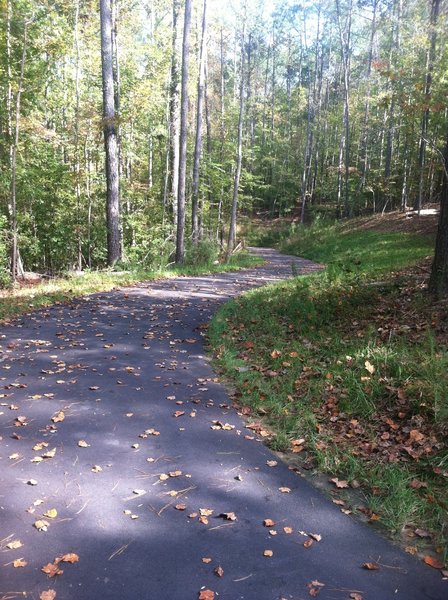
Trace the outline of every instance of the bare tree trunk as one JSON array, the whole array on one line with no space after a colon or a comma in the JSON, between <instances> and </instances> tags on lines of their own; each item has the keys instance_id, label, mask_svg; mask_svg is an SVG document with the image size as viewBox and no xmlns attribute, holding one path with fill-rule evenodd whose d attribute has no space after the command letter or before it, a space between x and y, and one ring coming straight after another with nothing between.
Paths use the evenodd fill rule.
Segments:
<instances>
[{"instance_id":1,"label":"bare tree trunk","mask_svg":"<svg viewBox=\"0 0 448 600\"><path fill-rule=\"evenodd\" d=\"M24 22L23 44L19 82L16 97L15 117L14 138L11 151L11 191L10 202L11 212L10 216L11 222L12 246L11 251L11 272L13 283L18 276L23 276L23 270L19 254L18 239L17 213L16 190L17 156L20 128L20 118L21 96L23 89L25 66L26 62L27 46L28 22Z\"/></svg>"},{"instance_id":2,"label":"bare tree trunk","mask_svg":"<svg viewBox=\"0 0 448 600\"><path fill-rule=\"evenodd\" d=\"M427 53L427 57L425 83L425 107L422 117L418 159L419 181L418 193L414 207L414 209L420 211L423 202L424 182L424 170L427 139L427 134L429 123L429 116L430 110L429 106L432 89L432 77L435 59L436 37L436 28L439 12L440 4L440 0L432 0L429 30L429 47Z\"/></svg>"},{"instance_id":3,"label":"bare tree trunk","mask_svg":"<svg viewBox=\"0 0 448 600\"><path fill-rule=\"evenodd\" d=\"M241 172L242 164L242 148L243 128L244 108L245 78L244 74L245 60L245 38L246 16L244 16L241 44L241 70L240 79L239 102L239 110L238 133L237 144L236 167L235 171L230 223L227 250L228 255L232 252L235 246L236 238L237 210L238 204L238 195Z\"/></svg>"},{"instance_id":4,"label":"bare tree trunk","mask_svg":"<svg viewBox=\"0 0 448 600\"><path fill-rule=\"evenodd\" d=\"M82 237L81 232L82 228L81 223L81 193L80 170L79 126L80 110L80 56L79 33L79 16L80 0L76 0L75 5L74 28L75 62L75 137L74 142L75 182L76 204L76 219L77 255L77 268L80 272L82 268Z\"/></svg>"},{"instance_id":5,"label":"bare tree trunk","mask_svg":"<svg viewBox=\"0 0 448 600\"><path fill-rule=\"evenodd\" d=\"M178 191L177 214L176 251L176 255L175 259L177 264L182 264L185 256L185 203L186 181L187 143L188 115L188 78L189 56L189 39L191 20L191 0L186 0L185 5L182 59L181 96L180 144L179 163L179 174Z\"/></svg>"},{"instance_id":6,"label":"bare tree trunk","mask_svg":"<svg viewBox=\"0 0 448 600\"><path fill-rule=\"evenodd\" d=\"M193 244L197 244L199 240L199 226L198 207L199 185L200 166L202 147L202 130L205 78L206 41L207 29L207 0L203 0L203 10L202 25L199 66L199 71L197 89L196 135L195 143L193 167L192 190L192 238Z\"/></svg>"},{"instance_id":7,"label":"bare tree trunk","mask_svg":"<svg viewBox=\"0 0 448 600\"><path fill-rule=\"evenodd\" d=\"M352 212L352 208L349 201L349 185L350 163L350 107L349 102L350 80L350 50L351 36L352 14L352 8L353 0L349 0L348 10L344 26L342 24L342 20L340 6L340 0L336 0L337 16L339 29L341 48L341 54L343 70L344 98L344 114L343 118L344 130L344 146L345 150L344 157L345 161L344 178L345 189L344 200L344 212L345 216L350 216Z\"/></svg>"},{"instance_id":8,"label":"bare tree trunk","mask_svg":"<svg viewBox=\"0 0 448 600\"><path fill-rule=\"evenodd\" d=\"M107 266L114 266L121 257L121 249L120 212L119 189L118 146L117 140L113 69L112 34L112 22L110 0L100 0L101 40L102 73L103 91L103 125L106 159L106 173L107 195L106 207L107 223Z\"/></svg>"},{"instance_id":9,"label":"bare tree trunk","mask_svg":"<svg viewBox=\"0 0 448 600\"><path fill-rule=\"evenodd\" d=\"M439 299L443 299L447 297L448 293L448 136L447 138L444 155L442 179L442 185L439 220L438 230L435 247L435 252L429 284L429 291Z\"/></svg>"},{"instance_id":10,"label":"bare tree trunk","mask_svg":"<svg viewBox=\"0 0 448 600\"><path fill-rule=\"evenodd\" d=\"M180 149L179 144L180 122L180 80L178 43L179 37L179 28L180 0L173 0L172 29L172 45L171 68L169 115L170 130L169 134L170 142L169 169L169 189L171 196L173 215L173 222L177 224L178 181L179 183L179 153Z\"/></svg>"}]
</instances>

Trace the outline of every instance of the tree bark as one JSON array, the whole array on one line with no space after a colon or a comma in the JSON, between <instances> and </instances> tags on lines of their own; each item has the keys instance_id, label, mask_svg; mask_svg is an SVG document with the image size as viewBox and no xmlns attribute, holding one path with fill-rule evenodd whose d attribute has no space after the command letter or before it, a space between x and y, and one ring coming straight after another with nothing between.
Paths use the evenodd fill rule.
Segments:
<instances>
[{"instance_id":1,"label":"tree bark","mask_svg":"<svg viewBox=\"0 0 448 600\"><path fill-rule=\"evenodd\" d=\"M121 258L120 204L119 197L119 172L114 89L112 39L112 22L110 0L100 0L101 44L103 103L103 125L106 161L106 176L107 194L106 205L107 227L107 265L113 267Z\"/></svg>"},{"instance_id":2,"label":"tree bark","mask_svg":"<svg viewBox=\"0 0 448 600\"><path fill-rule=\"evenodd\" d=\"M241 44L241 69L240 78L239 101L239 110L238 133L237 143L236 166L234 180L231 214L227 250L228 255L234 250L236 239L236 232L238 197L239 186L242 166L242 147L243 129L244 107L244 100L245 88L244 84L245 80L244 72L245 62L245 34L246 20L244 16Z\"/></svg>"},{"instance_id":3,"label":"tree bark","mask_svg":"<svg viewBox=\"0 0 448 600\"><path fill-rule=\"evenodd\" d=\"M15 117L14 138L11 149L11 184L10 207L11 232L12 236L11 259L11 272L13 283L18 276L24 275L19 253L18 240L17 207L16 194L17 151L19 142L20 124L21 95L23 90L24 76L27 51L28 36L28 22L24 22L23 44L20 74L18 88L16 96Z\"/></svg>"},{"instance_id":4,"label":"tree bark","mask_svg":"<svg viewBox=\"0 0 448 600\"><path fill-rule=\"evenodd\" d=\"M179 30L180 0L173 0L172 25L172 47L171 64L170 87L169 116L169 139L170 143L169 152L168 186L170 191L173 214L173 222L177 225L177 213L179 170L179 143L180 121L180 89L179 56L178 48Z\"/></svg>"},{"instance_id":5,"label":"tree bark","mask_svg":"<svg viewBox=\"0 0 448 600\"><path fill-rule=\"evenodd\" d=\"M189 56L189 39L191 20L191 0L186 0L185 4L182 61L181 94L180 144L179 161L178 199L177 200L177 221L176 244L176 253L175 260L177 264L183 264L185 256L185 204L186 182L187 142L188 116L188 78Z\"/></svg>"},{"instance_id":6,"label":"tree bark","mask_svg":"<svg viewBox=\"0 0 448 600\"><path fill-rule=\"evenodd\" d=\"M207 0L203 0L203 10L199 68L199 72L197 88L196 134L195 143L193 167L192 190L192 238L193 244L197 244L199 240L199 223L198 208L199 186L200 165L202 149L202 142L203 108L204 101L205 79L206 38L207 28Z\"/></svg>"},{"instance_id":7,"label":"tree bark","mask_svg":"<svg viewBox=\"0 0 448 600\"><path fill-rule=\"evenodd\" d=\"M448 294L448 135L444 152L442 189L441 194L439 221L435 247L435 252L429 284L429 290L436 298L441 299L446 298Z\"/></svg>"},{"instance_id":8,"label":"tree bark","mask_svg":"<svg viewBox=\"0 0 448 600\"><path fill-rule=\"evenodd\" d=\"M424 184L424 172L427 138L427 134L429 123L429 105L431 97L432 87L432 77L435 57L436 39L436 28L439 12L440 4L440 0L432 0L431 7L431 11L429 27L429 47L427 53L427 58L425 82L425 89L424 100L425 106L422 117L418 159L419 185L417 197L415 202L414 209L420 211L423 202Z\"/></svg>"}]
</instances>

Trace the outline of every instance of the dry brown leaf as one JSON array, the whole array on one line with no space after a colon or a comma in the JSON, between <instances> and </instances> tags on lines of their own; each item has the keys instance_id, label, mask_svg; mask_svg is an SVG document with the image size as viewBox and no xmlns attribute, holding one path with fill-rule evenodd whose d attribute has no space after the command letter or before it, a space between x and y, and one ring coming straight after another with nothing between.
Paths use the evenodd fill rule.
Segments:
<instances>
[{"instance_id":1,"label":"dry brown leaf","mask_svg":"<svg viewBox=\"0 0 448 600\"><path fill-rule=\"evenodd\" d=\"M5 546L9 549L17 549L23 546L23 545L20 540L14 540L10 542Z\"/></svg>"},{"instance_id":2,"label":"dry brown leaf","mask_svg":"<svg viewBox=\"0 0 448 600\"><path fill-rule=\"evenodd\" d=\"M46 574L47 574L49 578L52 578L63 574L63 571L59 568L58 564L50 563L48 563L48 564L43 567L42 567L41 571Z\"/></svg>"},{"instance_id":3,"label":"dry brown leaf","mask_svg":"<svg viewBox=\"0 0 448 600\"><path fill-rule=\"evenodd\" d=\"M310 547L313 545L314 541L313 539L307 539L303 544L304 548L308 549Z\"/></svg>"},{"instance_id":4,"label":"dry brown leaf","mask_svg":"<svg viewBox=\"0 0 448 600\"><path fill-rule=\"evenodd\" d=\"M176 510L183 511L186 509L186 504L185 504L179 503L181 504L176 504L175 507Z\"/></svg>"},{"instance_id":5,"label":"dry brown leaf","mask_svg":"<svg viewBox=\"0 0 448 600\"><path fill-rule=\"evenodd\" d=\"M220 564L216 568L215 566L214 572L216 576L221 577L224 575L224 571Z\"/></svg>"},{"instance_id":6,"label":"dry brown leaf","mask_svg":"<svg viewBox=\"0 0 448 600\"><path fill-rule=\"evenodd\" d=\"M322 536L319 534L310 533L309 536L315 540L315 541L320 542L322 540Z\"/></svg>"},{"instance_id":7,"label":"dry brown leaf","mask_svg":"<svg viewBox=\"0 0 448 600\"><path fill-rule=\"evenodd\" d=\"M62 411L60 411L57 413L51 418L52 422L56 423L64 421L65 417L65 413Z\"/></svg>"},{"instance_id":8,"label":"dry brown leaf","mask_svg":"<svg viewBox=\"0 0 448 600\"><path fill-rule=\"evenodd\" d=\"M203 563L208 564L212 561L212 559L208 557L203 557L202 560Z\"/></svg>"},{"instance_id":9,"label":"dry brown leaf","mask_svg":"<svg viewBox=\"0 0 448 600\"><path fill-rule=\"evenodd\" d=\"M273 551L269 549L266 549L265 551L264 549L263 556L268 557L272 557L273 555Z\"/></svg>"},{"instance_id":10,"label":"dry brown leaf","mask_svg":"<svg viewBox=\"0 0 448 600\"><path fill-rule=\"evenodd\" d=\"M90 447L90 444L88 443L84 440L79 440L77 445L80 447L85 448Z\"/></svg>"},{"instance_id":11,"label":"dry brown leaf","mask_svg":"<svg viewBox=\"0 0 448 600\"><path fill-rule=\"evenodd\" d=\"M363 564L362 567L367 570L379 570L380 568L380 566L375 562L367 562Z\"/></svg>"},{"instance_id":12,"label":"dry brown leaf","mask_svg":"<svg viewBox=\"0 0 448 600\"><path fill-rule=\"evenodd\" d=\"M443 569L444 565L438 558L427 555L423 558L423 562L433 568L438 569Z\"/></svg>"},{"instance_id":13,"label":"dry brown leaf","mask_svg":"<svg viewBox=\"0 0 448 600\"><path fill-rule=\"evenodd\" d=\"M212 591L208 589L200 590L198 600L214 600L215 596L215 593Z\"/></svg>"},{"instance_id":14,"label":"dry brown leaf","mask_svg":"<svg viewBox=\"0 0 448 600\"><path fill-rule=\"evenodd\" d=\"M274 460L269 460L266 462L267 466L272 467L273 467L277 466L278 462Z\"/></svg>"},{"instance_id":15,"label":"dry brown leaf","mask_svg":"<svg viewBox=\"0 0 448 600\"><path fill-rule=\"evenodd\" d=\"M46 532L48 529L49 525L48 521L46 521L42 519L43 520L38 520L34 522L34 526L38 531L42 531Z\"/></svg>"},{"instance_id":16,"label":"dry brown leaf","mask_svg":"<svg viewBox=\"0 0 448 600\"><path fill-rule=\"evenodd\" d=\"M54 600L56 596L56 591L52 589L47 590L42 592L41 593L39 597L40 600Z\"/></svg>"},{"instance_id":17,"label":"dry brown leaf","mask_svg":"<svg viewBox=\"0 0 448 600\"><path fill-rule=\"evenodd\" d=\"M236 521L237 519L237 517L235 513L233 512L227 512L225 513L220 513L219 516L220 517L227 520L232 521Z\"/></svg>"},{"instance_id":18,"label":"dry brown leaf","mask_svg":"<svg viewBox=\"0 0 448 600\"><path fill-rule=\"evenodd\" d=\"M290 527L284 527L283 530L285 534L291 534L293 533L293 529Z\"/></svg>"},{"instance_id":19,"label":"dry brown leaf","mask_svg":"<svg viewBox=\"0 0 448 600\"><path fill-rule=\"evenodd\" d=\"M65 562L72 563L72 564L79 561L79 557L77 554L73 553L67 553L60 557L60 562Z\"/></svg>"},{"instance_id":20,"label":"dry brown leaf","mask_svg":"<svg viewBox=\"0 0 448 600\"><path fill-rule=\"evenodd\" d=\"M348 482L344 480L340 480L337 478L333 478L329 480L329 481L335 484L337 488L341 489L346 488L350 487L349 486Z\"/></svg>"},{"instance_id":21,"label":"dry brown leaf","mask_svg":"<svg viewBox=\"0 0 448 600\"><path fill-rule=\"evenodd\" d=\"M275 522L271 519L266 519L263 521L263 525L266 527L271 527L275 526Z\"/></svg>"},{"instance_id":22,"label":"dry brown leaf","mask_svg":"<svg viewBox=\"0 0 448 600\"><path fill-rule=\"evenodd\" d=\"M363 600L363 596L359 593L355 592L352 592L350 595L350 599L353 600Z\"/></svg>"},{"instance_id":23,"label":"dry brown leaf","mask_svg":"<svg viewBox=\"0 0 448 600\"><path fill-rule=\"evenodd\" d=\"M292 490L288 487L280 487L278 488L281 493L290 493L291 491Z\"/></svg>"},{"instance_id":24,"label":"dry brown leaf","mask_svg":"<svg viewBox=\"0 0 448 600\"><path fill-rule=\"evenodd\" d=\"M16 568L21 568L25 567L28 563L22 558L21 558L13 561L13 567Z\"/></svg>"},{"instance_id":25,"label":"dry brown leaf","mask_svg":"<svg viewBox=\"0 0 448 600\"><path fill-rule=\"evenodd\" d=\"M368 372L372 375L373 375L375 371L375 367L367 360L365 362L365 367Z\"/></svg>"}]
</instances>

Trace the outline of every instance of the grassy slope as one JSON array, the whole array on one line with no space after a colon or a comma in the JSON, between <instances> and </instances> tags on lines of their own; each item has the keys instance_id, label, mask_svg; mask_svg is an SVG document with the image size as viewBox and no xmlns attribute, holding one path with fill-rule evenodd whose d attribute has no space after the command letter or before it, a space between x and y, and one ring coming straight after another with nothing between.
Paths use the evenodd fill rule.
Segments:
<instances>
[{"instance_id":1,"label":"grassy slope","mask_svg":"<svg viewBox=\"0 0 448 600\"><path fill-rule=\"evenodd\" d=\"M57 278L35 285L0 291L0 322L39 308L56 303L65 302L77 297L100 291L106 291L117 287L131 285L143 281L173 277L181 275L193 275L227 271L256 266L260 261L255 257L242 253L231 257L227 263L211 263L193 266L189 265L179 268L175 268L156 271L146 271L142 270L118 272L107 271L98 271L86 272L81 275L72 276L65 278Z\"/></svg>"},{"instance_id":2,"label":"grassy slope","mask_svg":"<svg viewBox=\"0 0 448 600\"><path fill-rule=\"evenodd\" d=\"M432 239L423 236L359 230L351 231L338 226L317 226L299 231L280 245L283 251L309 258L328 265L325 272L253 291L223 307L210 327L210 340L217 354L220 367L237 388L237 403L250 408L253 418L260 419L275 432L270 442L275 449L297 451L302 466L337 475L357 490L358 500L351 508L363 512L370 521L378 521L391 531L403 533L409 551L415 552L419 543L418 529L429 529L434 544L442 544L447 537L448 455L445 441L448 419L448 362L446 350L446 329L439 308L433 310L422 286L426 274L416 267L411 274L397 272L416 263L432 252Z\"/></svg>"}]
</instances>

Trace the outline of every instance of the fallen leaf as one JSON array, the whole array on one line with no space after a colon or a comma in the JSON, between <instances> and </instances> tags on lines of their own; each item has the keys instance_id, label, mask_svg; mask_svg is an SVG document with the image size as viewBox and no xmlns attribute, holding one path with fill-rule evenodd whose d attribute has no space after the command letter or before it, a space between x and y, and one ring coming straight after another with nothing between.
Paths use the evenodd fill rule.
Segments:
<instances>
[{"instance_id":1,"label":"fallen leaf","mask_svg":"<svg viewBox=\"0 0 448 600\"><path fill-rule=\"evenodd\" d=\"M350 599L353 600L363 600L363 596L360 594L356 592L352 592L350 595Z\"/></svg>"},{"instance_id":2,"label":"fallen leaf","mask_svg":"<svg viewBox=\"0 0 448 600\"><path fill-rule=\"evenodd\" d=\"M23 545L20 540L14 540L10 542L5 546L9 549L17 549L22 547Z\"/></svg>"},{"instance_id":3,"label":"fallen leaf","mask_svg":"<svg viewBox=\"0 0 448 600\"><path fill-rule=\"evenodd\" d=\"M309 590L309 595L313 597L315 597L320 593L321 589L325 584L322 583L316 580L312 581L307 586Z\"/></svg>"},{"instance_id":4,"label":"fallen leaf","mask_svg":"<svg viewBox=\"0 0 448 600\"><path fill-rule=\"evenodd\" d=\"M64 554L60 559L55 559L58 560L61 562L67 562L72 564L79 561L79 557L77 554L73 553L66 553L68 554Z\"/></svg>"},{"instance_id":5,"label":"fallen leaf","mask_svg":"<svg viewBox=\"0 0 448 600\"><path fill-rule=\"evenodd\" d=\"M319 542L322 540L322 536L319 534L310 533L309 536L316 541Z\"/></svg>"},{"instance_id":6,"label":"fallen leaf","mask_svg":"<svg viewBox=\"0 0 448 600\"><path fill-rule=\"evenodd\" d=\"M47 590L42 592L41 593L39 597L40 600L54 600L56 596L56 591L52 589Z\"/></svg>"},{"instance_id":7,"label":"fallen leaf","mask_svg":"<svg viewBox=\"0 0 448 600\"><path fill-rule=\"evenodd\" d=\"M186 504L176 504L175 507L176 510L183 511L187 508Z\"/></svg>"},{"instance_id":8,"label":"fallen leaf","mask_svg":"<svg viewBox=\"0 0 448 600\"><path fill-rule=\"evenodd\" d=\"M269 460L266 462L267 466L272 467L273 467L277 466L278 462L274 460Z\"/></svg>"},{"instance_id":9,"label":"fallen leaf","mask_svg":"<svg viewBox=\"0 0 448 600\"><path fill-rule=\"evenodd\" d=\"M46 532L48 530L49 524L47 521L43 520L37 520L33 525L38 531L42 531Z\"/></svg>"},{"instance_id":10,"label":"fallen leaf","mask_svg":"<svg viewBox=\"0 0 448 600\"><path fill-rule=\"evenodd\" d=\"M263 556L268 557L272 557L273 555L273 551L269 549L266 549L265 551L264 549Z\"/></svg>"},{"instance_id":11,"label":"fallen leaf","mask_svg":"<svg viewBox=\"0 0 448 600\"><path fill-rule=\"evenodd\" d=\"M98 465L94 465L91 470L91 471L95 473L102 472L102 467Z\"/></svg>"},{"instance_id":12,"label":"fallen leaf","mask_svg":"<svg viewBox=\"0 0 448 600\"><path fill-rule=\"evenodd\" d=\"M203 557L202 560L203 563L208 564L212 561L212 559L208 557Z\"/></svg>"},{"instance_id":13,"label":"fallen leaf","mask_svg":"<svg viewBox=\"0 0 448 600\"><path fill-rule=\"evenodd\" d=\"M293 528L289 527L284 527L283 530L285 534L292 534L293 532Z\"/></svg>"},{"instance_id":14,"label":"fallen leaf","mask_svg":"<svg viewBox=\"0 0 448 600\"><path fill-rule=\"evenodd\" d=\"M290 493L291 491L291 489L287 487L281 487L279 488L278 488L281 493Z\"/></svg>"},{"instance_id":15,"label":"fallen leaf","mask_svg":"<svg viewBox=\"0 0 448 600\"><path fill-rule=\"evenodd\" d=\"M365 367L366 369L371 375L374 374L375 370L375 368L367 359L365 362Z\"/></svg>"},{"instance_id":16,"label":"fallen leaf","mask_svg":"<svg viewBox=\"0 0 448 600\"><path fill-rule=\"evenodd\" d=\"M214 600L215 596L215 593L212 591L208 589L200 590L198 600Z\"/></svg>"},{"instance_id":17,"label":"fallen leaf","mask_svg":"<svg viewBox=\"0 0 448 600\"><path fill-rule=\"evenodd\" d=\"M423 557L423 562L433 568L438 569L443 569L444 565L440 560L435 557L429 556L430 555Z\"/></svg>"},{"instance_id":18,"label":"fallen leaf","mask_svg":"<svg viewBox=\"0 0 448 600\"><path fill-rule=\"evenodd\" d=\"M45 452L42 456L42 458L47 459L54 458L54 457L56 454L56 448L53 448L52 450Z\"/></svg>"},{"instance_id":19,"label":"fallen leaf","mask_svg":"<svg viewBox=\"0 0 448 600\"><path fill-rule=\"evenodd\" d=\"M14 560L13 565L14 568L21 568L25 567L28 563L23 559L22 558Z\"/></svg>"},{"instance_id":20,"label":"fallen leaf","mask_svg":"<svg viewBox=\"0 0 448 600\"><path fill-rule=\"evenodd\" d=\"M57 413L51 418L52 422L56 423L64 421L65 417L65 413L62 411L60 411Z\"/></svg>"},{"instance_id":21,"label":"fallen leaf","mask_svg":"<svg viewBox=\"0 0 448 600\"><path fill-rule=\"evenodd\" d=\"M54 508L52 509L50 509L44 513L44 517L45 516L52 519L56 518L56 517L58 513L56 509Z\"/></svg>"},{"instance_id":22,"label":"fallen leaf","mask_svg":"<svg viewBox=\"0 0 448 600\"><path fill-rule=\"evenodd\" d=\"M374 562L367 562L363 564L362 567L367 570L379 570L380 568L378 564Z\"/></svg>"},{"instance_id":23,"label":"fallen leaf","mask_svg":"<svg viewBox=\"0 0 448 600\"><path fill-rule=\"evenodd\" d=\"M313 539L307 539L303 544L304 548L308 549L310 547L313 545L314 541Z\"/></svg>"},{"instance_id":24,"label":"fallen leaf","mask_svg":"<svg viewBox=\"0 0 448 600\"><path fill-rule=\"evenodd\" d=\"M205 517L210 516L212 515L214 511L211 509L204 508L200 508L199 511L200 515Z\"/></svg>"},{"instance_id":25,"label":"fallen leaf","mask_svg":"<svg viewBox=\"0 0 448 600\"><path fill-rule=\"evenodd\" d=\"M79 440L77 445L80 447L85 448L90 447L90 444L88 443L84 440Z\"/></svg>"},{"instance_id":26,"label":"fallen leaf","mask_svg":"<svg viewBox=\"0 0 448 600\"><path fill-rule=\"evenodd\" d=\"M57 564L52 563L48 563L48 564L43 567L42 567L41 571L46 574L47 574L49 578L52 578L63 574L63 570L61 570Z\"/></svg>"},{"instance_id":27,"label":"fallen leaf","mask_svg":"<svg viewBox=\"0 0 448 600\"><path fill-rule=\"evenodd\" d=\"M335 484L337 488L341 489L349 487L349 486L348 482L344 480L340 480L337 478L333 478L329 480L329 481Z\"/></svg>"},{"instance_id":28,"label":"fallen leaf","mask_svg":"<svg viewBox=\"0 0 448 600\"><path fill-rule=\"evenodd\" d=\"M234 512L228 512L224 513L220 513L219 516L220 517L227 520L232 521L236 521L237 519L237 518Z\"/></svg>"},{"instance_id":29,"label":"fallen leaf","mask_svg":"<svg viewBox=\"0 0 448 600\"><path fill-rule=\"evenodd\" d=\"M266 519L263 521L263 525L266 527L271 527L275 526L275 522L271 519Z\"/></svg>"},{"instance_id":30,"label":"fallen leaf","mask_svg":"<svg viewBox=\"0 0 448 600\"><path fill-rule=\"evenodd\" d=\"M216 576L221 577L224 575L224 571L220 564L216 568L215 566L214 572Z\"/></svg>"},{"instance_id":31,"label":"fallen leaf","mask_svg":"<svg viewBox=\"0 0 448 600\"><path fill-rule=\"evenodd\" d=\"M178 417L183 416L185 413L185 411L175 411L173 414L173 416L177 418Z\"/></svg>"}]
</instances>

